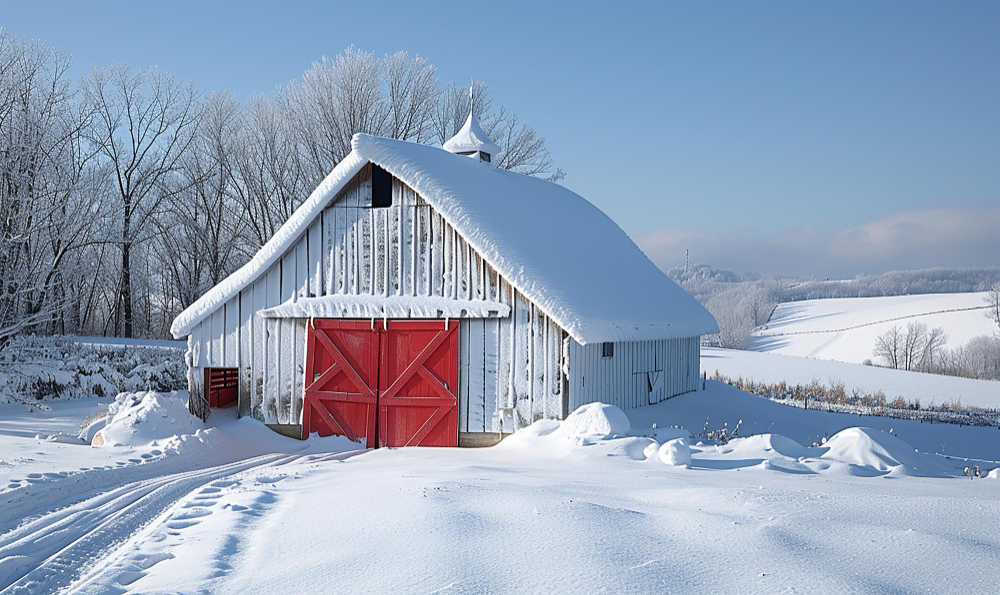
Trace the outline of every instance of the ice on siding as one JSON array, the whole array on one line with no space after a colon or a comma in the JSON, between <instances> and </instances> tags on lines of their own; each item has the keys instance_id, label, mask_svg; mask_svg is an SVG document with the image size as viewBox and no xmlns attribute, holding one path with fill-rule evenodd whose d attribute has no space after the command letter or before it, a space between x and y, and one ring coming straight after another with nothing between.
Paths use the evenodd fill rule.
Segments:
<instances>
[{"instance_id":1,"label":"ice on siding","mask_svg":"<svg viewBox=\"0 0 1000 595\"><path fill-rule=\"evenodd\" d=\"M431 146L360 134L354 136L351 152L249 263L208 292L176 318L170 331L178 338L187 335L192 327L254 280L284 253L366 162L374 162L414 189L443 216L488 263L579 343L650 340L687 337L718 332L717 324L708 311L657 268L618 225L588 201L558 184L496 168Z\"/></svg>"},{"instance_id":2,"label":"ice on siding","mask_svg":"<svg viewBox=\"0 0 1000 595\"><path fill-rule=\"evenodd\" d=\"M510 316L510 306L499 302L480 300L462 300L433 296L334 295L312 298L303 298L263 310L260 314L266 318L493 318Z\"/></svg>"},{"instance_id":3,"label":"ice on siding","mask_svg":"<svg viewBox=\"0 0 1000 595\"><path fill-rule=\"evenodd\" d=\"M496 157L501 151L500 147L495 144L483 130L474 114L470 111L468 118L460 130L451 138L442 145L444 149L453 153L461 153L484 152Z\"/></svg>"}]
</instances>

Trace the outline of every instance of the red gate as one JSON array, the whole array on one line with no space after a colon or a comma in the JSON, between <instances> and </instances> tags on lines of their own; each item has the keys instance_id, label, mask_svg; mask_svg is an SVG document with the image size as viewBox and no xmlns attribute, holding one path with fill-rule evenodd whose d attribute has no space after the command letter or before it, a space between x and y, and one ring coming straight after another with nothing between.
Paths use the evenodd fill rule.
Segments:
<instances>
[{"instance_id":1,"label":"red gate","mask_svg":"<svg viewBox=\"0 0 1000 595\"><path fill-rule=\"evenodd\" d=\"M206 368L204 374L204 389L208 396L210 408L223 408L236 404L238 397L238 370L234 368Z\"/></svg>"},{"instance_id":2,"label":"red gate","mask_svg":"<svg viewBox=\"0 0 1000 595\"><path fill-rule=\"evenodd\" d=\"M312 321L307 332L304 401L302 423L303 439L315 430L320 436L343 435L355 442L364 437L369 448L376 445L376 419L379 335L369 322L320 319Z\"/></svg>"},{"instance_id":3,"label":"red gate","mask_svg":"<svg viewBox=\"0 0 1000 595\"><path fill-rule=\"evenodd\" d=\"M302 424L303 438L316 431L322 436L343 435L354 441L365 436L367 446L457 446L457 409L459 321L388 321L387 330L381 322L322 319L312 321L307 332L306 361L306 384Z\"/></svg>"},{"instance_id":4,"label":"red gate","mask_svg":"<svg viewBox=\"0 0 1000 595\"><path fill-rule=\"evenodd\" d=\"M379 446L457 446L458 424L457 397L458 381L459 323L455 321L448 324L442 321L393 321L388 322L388 329L382 333L379 381Z\"/></svg>"}]
</instances>

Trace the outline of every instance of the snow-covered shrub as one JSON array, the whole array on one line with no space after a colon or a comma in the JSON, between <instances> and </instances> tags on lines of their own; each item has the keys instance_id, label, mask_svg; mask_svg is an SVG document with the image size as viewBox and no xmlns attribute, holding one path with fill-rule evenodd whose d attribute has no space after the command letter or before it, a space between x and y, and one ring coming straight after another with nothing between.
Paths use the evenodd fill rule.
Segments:
<instances>
[{"instance_id":1,"label":"snow-covered shrub","mask_svg":"<svg viewBox=\"0 0 1000 595\"><path fill-rule=\"evenodd\" d=\"M730 385L750 393L788 405L805 408L835 412L971 425L1000 427L1000 409L986 409L963 405L960 399L938 405L922 406L919 399L908 400L899 394L890 401L883 391L868 392L855 388L849 395L840 391L838 382L834 381L828 386L816 380L807 385L791 385L785 382L769 383L740 378L735 379L722 375L717 370L713 379ZM707 421L701 436L708 440L725 441L733 436L724 428L709 432Z\"/></svg>"},{"instance_id":2,"label":"snow-covered shrub","mask_svg":"<svg viewBox=\"0 0 1000 595\"><path fill-rule=\"evenodd\" d=\"M55 398L110 397L122 392L151 390L160 391L180 390L186 387L186 370L181 349L139 346L119 346L83 343L72 337L19 336L12 339L0 352L0 399L6 402L20 402L28 404Z\"/></svg>"},{"instance_id":3,"label":"snow-covered shrub","mask_svg":"<svg viewBox=\"0 0 1000 595\"><path fill-rule=\"evenodd\" d=\"M175 435L192 433L202 427L200 420L189 412L186 405L186 400L176 393L161 393L150 391L119 394L109 406L105 426L94 436L93 443L98 446L111 446L120 445L139 446L148 444L153 441L165 439Z\"/></svg>"}]
</instances>

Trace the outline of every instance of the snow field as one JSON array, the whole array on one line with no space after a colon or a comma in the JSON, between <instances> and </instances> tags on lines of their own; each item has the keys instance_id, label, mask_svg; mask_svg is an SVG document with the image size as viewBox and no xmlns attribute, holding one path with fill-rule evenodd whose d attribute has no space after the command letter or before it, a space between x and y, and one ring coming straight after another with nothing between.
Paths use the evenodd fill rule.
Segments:
<instances>
[{"instance_id":1,"label":"snow field","mask_svg":"<svg viewBox=\"0 0 1000 595\"><path fill-rule=\"evenodd\" d=\"M749 349L768 353L856 363L875 358L872 353L878 336L895 326L904 327L913 320L926 324L928 328L942 327L949 338L946 347L953 348L964 345L974 338L996 332L996 325L984 315L984 293L933 294L885 297L820 299L779 304L765 328L756 332L750 341Z\"/></svg>"},{"instance_id":2,"label":"snow field","mask_svg":"<svg viewBox=\"0 0 1000 595\"><path fill-rule=\"evenodd\" d=\"M0 534L0 586L16 579L11 592L30 592L68 585L82 593L207 591L223 593L440 591L469 592L663 591L960 592L991 590L1000 553L997 482L961 479L964 465L998 466L1000 429L899 421L790 408L709 380L708 388L626 413L596 402L574 411L566 421L541 420L488 449L382 449L356 454L317 453L357 446L337 438L303 443L279 436L252 420L236 420L213 414L211 428L154 442L187 445L155 462L71 476L0 493L0 515L20 507ZM161 394L123 400L118 412L143 411L155 420ZM141 450L135 446L94 448L30 440L39 448L73 448L96 454ZM705 432L724 427L744 435L724 443L706 440ZM188 468L169 473L167 462ZM234 462L207 465L229 456Z\"/></svg>"},{"instance_id":3,"label":"snow field","mask_svg":"<svg viewBox=\"0 0 1000 595\"><path fill-rule=\"evenodd\" d=\"M717 415L715 408L743 398L746 408L768 415L771 403L713 382L708 389L630 413L625 435L619 411L595 403L574 413L575 422L542 420L487 449L381 449L341 460L296 461L274 477L242 481L190 496L130 545L109 570L90 577L81 592L100 592L112 587L140 592L209 590L220 593L312 592L333 589L349 592L625 592L734 590L740 592L954 592L991 590L995 580L992 569L1000 559L1000 521L994 511L1000 497L993 482L942 478L960 475L961 462L917 451L886 431L868 428L842 428L822 445L809 446L777 433L759 434L721 444L702 444L686 430L666 425ZM199 523L170 531L170 525L189 508L212 509L189 520ZM786 407L790 417L778 420L781 432L792 431L802 411ZM663 463L659 452L682 458Z\"/></svg>"}]
</instances>

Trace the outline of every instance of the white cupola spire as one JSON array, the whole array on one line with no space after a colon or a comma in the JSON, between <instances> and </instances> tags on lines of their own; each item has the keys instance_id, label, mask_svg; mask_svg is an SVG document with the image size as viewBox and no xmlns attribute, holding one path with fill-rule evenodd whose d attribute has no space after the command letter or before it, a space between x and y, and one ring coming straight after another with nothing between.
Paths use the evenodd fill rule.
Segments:
<instances>
[{"instance_id":1,"label":"white cupola spire","mask_svg":"<svg viewBox=\"0 0 1000 595\"><path fill-rule=\"evenodd\" d=\"M474 84L470 82L470 110L468 118L460 130L451 138L443 144L443 148L450 152L471 157L483 162L492 163L492 158L500 152L500 147L494 143L482 129L474 112Z\"/></svg>"}]
</instances>

